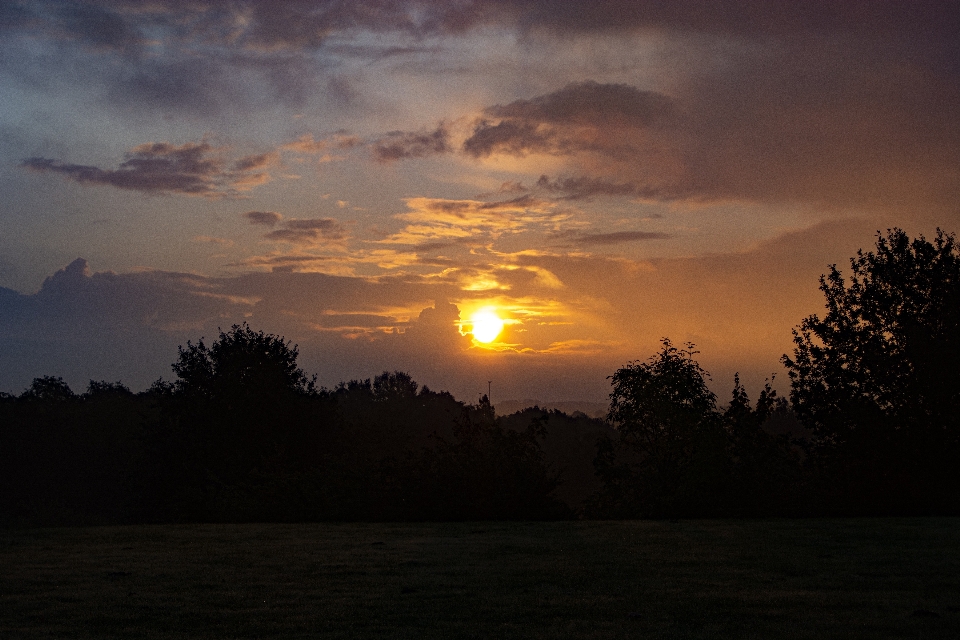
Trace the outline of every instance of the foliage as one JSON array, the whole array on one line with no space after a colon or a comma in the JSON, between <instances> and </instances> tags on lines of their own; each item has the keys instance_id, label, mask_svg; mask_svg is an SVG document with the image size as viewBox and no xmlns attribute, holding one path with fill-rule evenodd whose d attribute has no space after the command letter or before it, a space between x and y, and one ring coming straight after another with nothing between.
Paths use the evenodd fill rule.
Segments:
<instances>
[{"instance_id":1,"label":"foliage","mask_svg":"<svg viewBox=\"0 0 960 640\"><path fill-rule=\"evenodd\" d=\"M228 397L236 400L252 393L261 396L281 392L310 393L315 391L315 380L310 378L297 366L298 348L281 337L254 330L245 324L233 325L228 332L220 331L218 340L208 348L202 338L195 344L188 340L186 348L179 347L179 359L172 367L178 378L174 385L178 393L214 398Z\"/></svg>"},{"instance_id":2,"label":"foliage","mask_svg":"<svg viewBox=\"0 0 960 640\"><path fill-rule=\"evenodd\" d=\"M692 357L697 353L691 343L681 350L664 337L661 351L645 362L635 361L618 370L611 378L613 388L608 419L618 431L617 441L600 441L596 465L605 485L593 508L594 512L608 517L669 516L690 511L696 503L702 504L718 485L718 475L723 473L723 435L716 411L716 398L706 385L707 374Z\"/></svg>"},{"instance_id":3,"label":"foliage","mask_svg":"<svg viewBox=\"0 0 960 640\"><path fill-rule=\"evenodd\" d=\"M549 494L565 503L574 514L582 515L590 499L602 486L594 466L595 448L598 440L606 439L617 433L607 423L579 412L569 415L558 410L549 410L531 407L510 415L497 416L497 424L505 430L523 433L533 425L543 428L543 435L536 438L542 452L543 460L554 480L556 488Z\"/></svg>"},{"instance_id":4,"label":"foliage","mask_svg":"<svg viewBox=\"0 0 960 640\"><path fill-rule=\"evenodd\" d=\"M43 376L33 380L29 388L24 392L23 397L43 402L52 403L75 400L76 396L67 383L60 376Z\"/></svg>"},{"instance_id":5,"label":"foliage","mask_svg":"<svg viewBox=\"0 0 960 640\"><path fill-rule=\"evenodd\" d=\"M302 449L315 443L308 399L318 394L314 382L297 366L298 348L282 337L254 330L245 324L233 326L208 347L203 339L179 348L178 359L172 366L177 378L169 388L159 381L154 387L167 419L156 448L164 452L174 470L173 482L161 491L163 501L176 505L186 519L268 519L276 517L278 500L274 488L287 475L286 464L302 454Z\"/></svg>"},{"instance_id":6,"label":"foliage","mask_svg":"<svg viewBox=\"0 0 960 640\"><path fill-rule=\"evenodd\" d=\"M439 438L436 447L422 450L418 458L416 478L408 499L413 507L410 515L419 520L451 519L456 520L534 520L563 518L569 510L551 495L557 486L557 478L546 465L539 441L546 436L545 420L534 418L523 432L505 429L494 416L485 395L477 407L465 407L461 417L455 423L451 440Z\"/></svg>"},{"instance_id":7,"label":"foliage","mask_svg":"<svg viewBox=\"0 0 960 640\"><path fill-rule=\"evenodd\" d=\"M791 515L802 512L802 506L797 503L797 490L802 479L801 457L804 452L803 442L793 441L788 433L773 433L767 426L774 417L790 418L786 399L778 396L768 380L760 393L755 407L751 407L748 396L736 373L730 405L722 413L722 422L728 438L728 453L730 460L730 475L727 493L727 508L730 515L750 516Z\"/></svg>"},{"instance_id":8,"label":"foliage","mask_svg":"<svg viewBox=\"0 0 960 640\"><path fill-rule=\"evenodd\" d=\"M605 518L704 516L784 515L799 512L795 494L800 482L800 451L788 436L771 433L765 428L769 418L787 411L785 399L779 398L768 381L753 408L737 374L730 404L723 410L718 409L716 397L707 386L708 375L693 357L697 353L691 343L680 349L664 338L661 351L644 362L632 362L614 373L609 420L618 431L615 439L600 438L595 465L603 484L586 510L588 515Z\"/></svg>"},{"instance_id":9,"label":"foliage","mask_svg":"<svg viewBox=\"0 0 960 640\"><path fill-rule=\"evenodd\" d=\"M782 357L791 381L791 400L795 412L816 434L820 459L835 481L845 484L849 499L874 506L884 504L898 510L911 508L923 513L956 489L957 474L941 472L955 466L960 443L960 247L953 236L938 230L933 243L922 237L912 240L899 228L879 235L875 250L852 257L849 283L834 264L819 283L826 300L826 316L808 316L794 332L795 353Z\"/></svg>"},{"instance_id":10,"label":"foliage","mask_svg":"<svg viewBox=\"0 0 960 640\"><path fill-rule=\"evenodd\" d=\"M60 378L39 378L20 397L0 397L0 522L32 524L253 521L537 519L565 517L568 509L552 496L558 481L544 460L540 442L547 435L541 421L533 420L524 431L503 428L488 402L473 406L457 402L450 394L422 388L405 372L385 372L371 380L347 382L332 392L310 390L295 366L295 351L287 351L288 358L246 359L251 344L285 347L284 340L238 328L210 347L200 344L183 349L175 370L182 375L174 384L159 382L137 395L120 383L91 382L86 393L76 396ZM268 379L280 369L290 384L250 388L250 381ZM223 365L237 361L254 363L243 368Z\"/></svg>"},{"instance_id":11,"label":"foliage","mask_svg":"<svg viewBox=\"0 0 960 640\"><path fill-rule=\"evenodd\" d=\"M49 376L37 379L17 398L9 398L0 404L0 521L55 524L96 523L121 523L135 521L141 517L144 462L144 415L135 396L121 384L91 382L87 393L77 396L62 379Z\"/></svg>"},{"instance_id":12,"label":"foliage","mask_svg":"<svg viewBox=\"0 0 960 640\"><path fill-rule=\"evenodd\" d=\"M677 443L682 443L689 432L696 429L715 409L716 397L706 386L707 374L693 358L696 353L692 344L687 344L685 349L678 349L665 337L660 353L645 362L633 362L620 369L611 377L613 389L610 395L610 409L608 418L633 445L648 456L655 459L670 457Z\"/></svg>"},{"instance_id":13,"label":"foliage","mask_svg":"<svg viewBox=\"0 0 960 640\"><path fill-rule=\"evenodd\" d=\"M374 397L377 401L386 402L399 399L411 399L416 397L419 384L414 381L410 375L404 372L394 371L396 372L384 372L375 378L372 385L372 392Z\"/></svg>"}]
</instances>

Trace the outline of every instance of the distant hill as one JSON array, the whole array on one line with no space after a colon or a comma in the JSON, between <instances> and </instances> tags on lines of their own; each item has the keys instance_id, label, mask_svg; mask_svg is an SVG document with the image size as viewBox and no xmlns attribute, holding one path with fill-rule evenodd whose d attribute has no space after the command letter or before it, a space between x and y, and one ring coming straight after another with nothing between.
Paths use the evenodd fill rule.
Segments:
<instances>
[{"instance_id":1,"label":"distant hill","mask_svg":"<svg viewBox=\"0 0 960 640\"><path fill-rule=\"evenodd\" d=\"M508 400L495 403L494 407L497 415L506 416L535 406L546 410L557 410L572 416L576 412L580 412L589 417L603 419L605 418L609 407L607 403L571 400L567 401L544 402L536 399L524 399L522 400Z\"/></svg>"}]
</instances>

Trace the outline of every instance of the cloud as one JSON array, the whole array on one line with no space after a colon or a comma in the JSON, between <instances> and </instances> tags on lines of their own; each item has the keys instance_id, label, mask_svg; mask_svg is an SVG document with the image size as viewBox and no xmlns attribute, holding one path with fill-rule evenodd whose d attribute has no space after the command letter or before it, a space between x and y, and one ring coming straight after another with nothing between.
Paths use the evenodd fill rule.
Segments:
<instances>
[{"instance_id":1,"label":"cloud","mask_svg":"<svg viewBox=\"0 0 960 640\"><path fill-rule=\"evenodd\" d=\"M207 142L193 143L189 142L179 146L166 142L152 142L137 146L125 155L125 159L117 169L103 169L93 166L71 164L40 157L29 158L22 161L21 166L34 171L55 173L81 184L105 185L149 194L166 195L174 194L211 198L234 197L270 180L269 174L261 170L273 163L276 159L273 154L259 154L241 158L229 166L223 157L223 150L215 148Z\"/></svg>"},{"instance_id":2,"label":"cloud","mask_svg":"<svg viewBox=\"0 0 960 640\"><path fill-rule=\"evenodd\" d=\"M325 152L329 146L329 141L322 139L317 141L312 134L305 134L295 140L284 144L282 148L301 153L312 154Z\"/></svg>"},{"instance_id":3,"label":"cloud","mask_svg":"<svg viewBox=\"0 0 960 640\"><path fill-rule=\"evenodd\" d=\"M738 63L679 79L674 97L621 84L575 83L541 96L486 108L462 146L463 153L480 159L495 156L550 156L561 159L576 176L554 179L541 177L536 187L569 201L596 196L637 197L656 200L802 202L845 207L906 207L922 202L943 208L960 196L960 180L953 159L960 153L960 82L954 77L943 83L935 74L881 58L861 61L861 52L821 50L803 53L800 42L769 50L734 52Z\"/></svg>"},{"instance_id":4,"label":"cloud","mask_svg":"<svg viewBox=\"0 0 960 640\"><path fill-rule=\"evenodd\" d=\"M283 217L280 213L273 211L250 211L243 214L243 216L252 224L272 227L276 225Z\"/></svg>"},{"instance_id":5,"label":"cloud","mask_svg":"<svg viewBox=\"0 0 960 640\"><path fill-rule=\"evenodd\" d=\"M448 243L455 241L478 244L506 233L517 233L526 228L537 226L553 227L569 217L568 213L555 212L555 203L526 195L508 200L489 202L474 200L443 199L419 197L405 200L409 211L397 214L396 218L407 223L404 229L383 239L379 243L430 246L437 242Z\"/></svg>"},{"instance_id":6,"label":"cloud","mask_svg":"<svg viewBox=\"0 0 960 640\"><path fill-rule=\"evenodd\" d=\"M82 46L95 52L116 51L129 55L137 55L146 42L137 25L112 8L102 6L102 3L86 2L63 3L49 1L45 2L16 3L6 2L0 6L0 31L18 30L35 35L45 31L49 36L61 41L78 43Z\"/></svg>"},{"instance_id":7,"label":"cloud","mask_svg":"<svg viewBox=\"0 0 960 640\"><path fill-rule=\"evenodd\" d=\"M253 304L254 298L232 294L216 285L216 281L192 274L156 271L146 271L124 274L92 271L82 257L45 279L38 293L22 297L19 309L8 309L24 323L18 325L17 332L47 333L50 339L93 335L102 330L117 331L139 327L165 331L200 326L207 319L227 309L237 313ZM13 332L7 337L14 340L17 334Z\"/></svg>"},{"instance_id":8,"label":"cloud","mask_svg":"<svg viewBox=\"0 0 960 640\"><path fill-rule=\"evenodd\" d=\"M95 78L102 83L104 96L111 105L136 106L141 110L168 113L183 113L195 116L208 116L220 113L249 99L238 92L238 87L230 82L227 76L229 64L214 55L204 57L168 53L162 57L141 59L121 58L115 66L96 69L88 73L91 79ZM88 59L87 64L96 64Z\"/></svg>"},{"instance_id":9,"label":"cloud","mask_svg":"<svg viewBox=\"0 0 960 640\"><path fill-rule=\"evenodd\" d=\"M278 156L275 152L267 152L265 153L249 155L241 158L234 163L233 170L239 172L247 172L266 168L276 163Z\"/></svg>"},{"instance_id":10,"label":"cloud","mask_svg":"<svg viewBox=\"0 0 960 640\"><path fill-rule=\"evenodd\" d=\"M586 234L579 234L576 239L578 244L587 245L612 245L633 242L666 239L671 237L670 235L658 232L626 231L619 232Z\"/></svg>"},{"instance_id":11,"label":"cloud","mask_svg":"<svg viewBox=\"0 0 960 640\"><path fill-rule=\"evenodd\" d=\"M4 6L5 47L0 63L35 84L82 81L84 91L98 91L127 116L153 113L237 116L278 106L330 106L368 118L385 113L363 100L366 83L387 67L356 73L357 51L366 48L419 56L424 69L446 52L467 52L473 38L490 33L544 50L578 40L585 48L615 51L619 46L651 46L653 77L610 65L595 67L592 53L580 68L546 67L536 80L519 86L558 87L479 109L444 115L444 122L473 122L463 141L436 131L400 131L365 142L379 162L425 157L455 148L473 158L547 155L569 161L562 174L636 187L638 196L662 199L735 199L815 202L828 205L950 204L960 196L954 160L960 151L958 7L931 0L878 3L867 10L855 2L770 3L758 0L656 2L652 0L605 0L587 5L574 0L465 0L447 4L417 0L343 2L294 0L277 11L248 0L226 4L175 0L60 3L39 0ZM89 183L121 183L120 171L42 158L28 159L30 166ZM329 156L340 142L308 138L289 145L291 151ZM251 189L268 174L252 170L233 189ZM478 74L487 60L464 61L463 72ZM335 88L349 77L359 99ZM210 194L209 188L194 184L186 187ZM573 189L569 198L589 197Z\"/></svg>"},{"instance_id":12,"label":"cloud","mask_svg":"<svg viewBox=\"0 0 960 640\"><path fill-rule=\"evenodd\" d=\"M653 193L640 188L635 184L628 182L613 182L603 178L588 177L584 176L563 178L551 181L547 175L541 175L536 184L540 188L551 193L562 194L563 199L576 200L596 196L623 196L654 195Z\"/></svg>"},{"instance_id":13,"label":"cloud","mask_svg":"<svg viewBox=\"0 0 960 640\"><path fill-rule=\"evenodd\" d=\"M409 371L422 383L462 395L471 393L473 376L504 381L531 381L551 370L550 364L531 352L526 363L514 362L511 367L476 359L469 337L460 334L461 311L494 302L509 316L508 331L521 336L524 324L567 322L561 302L526 297L489 299L483 292L462 292L455 285L434 279L339 277L316 273L292 273L282 270L219 278L160 271L119 274L91 271L82 258L47 279L39 293L28 296L0 289L0 349L15 357L16 366L0 369L0 390L22 390L32 377L46 373L65 376L71 385L85 385L88 379L122 380L135 388L143 388L162 374L169 376L177 345L202 336L213 338L219 329L241 320L299 343L303 367L321 375L321 383L331 386L349 377L367 377L385 369ZM543 347L569 337L543 339Z\"/></svg>"},{"instance_id":14,"label":"cloud","mask_svg":"<svg viewBox=\"0 0 960 640\"><path fill-rule=\"evenodd\" d=\"M527 100L518 100L508 104L489 107L484 112L491 117L541 123L588 126L615 125L634 127L649 127L672 116L675 110L672 100L659 93L641 90L625 84L603 84L593 81L569 84L557 91Z\"/></svg>"},{"instance_id":15,"label":"cloud","mask_svg":"<svg viewBox=\"0 0 960 640\"><path fill-rule=\"evenodd\" d=\"M55 15L64 35L76 38L86 45L96 49L115 49L120 50L139 49L144 40L138 29L120 15L97 5L71 3L59 6Z\"/></svg>"},{"instance_id":16,"label":"cloud","mask_svg":"<svg viewBox=\"0 0 960 640\"><path fill-rule=\"evenodd\" d=\"M201 243L217 245L225 247L233 246L234 242L228 239L204 235L194 236L193 241Z\"/></svg>"},{"instance_id":17,"label":"cloud","mask_svg":"<svg viewBox=\"0 0 960 640\"><path fill-rule=\"evenodd\" d=\"M432 132L424 133L403 132L397 131L389 133L372 143L372 147L375 159L379 162L389 162L401 159L421 158L437 154L445 153L451 150L448 141L449 135L447 129L442 125Z\"/></svg>"},{"instance_id":18,"label":"cloud","mask_svg":"<svg viewBox=\"0 0 960 640\"><path fill-rule=\"evenodd\" d=\"M230 4L157 0L145 6L135 0L117 0L102 8L102 3L82 2L75 9L51 1L38 3L33 16L44 19L46 29L58 24L61 32L116 46L140 37L136 23L146 17L154 33L179 42L190 41L210 45L228 42L256 51L314 50L324 46L332 35L360 31L404 33L416 36L459 33L482 26L504 26L524 31L544 31L562 35L647 30L651 29L737 35L747 37L809 32L830 34L863 33L889 37L898 33L931 34L941 37L957 26L955 13L935 0L884 3L865 11L859 4L839 4L826 0L815 0L800 4L772 4L758 0L735 0L718 4L707 0L690 0L666 3L653 0L604 0L587 4L574 0L465 0L455 3L414 0L356 0L352 2L293 0L285 3L283 12L253 0L241 0Z\"/></svg>"},{"instance_id":19,"label":"cloud","mask_svg":"<svg viewBox=\"0 0 960 640\"><path fill-rule=\"evenodd\" d=\"M339 222L330 218L304 219L292 219L282 221L285 228L272 231L264 235L265 239L278 242L283 242L300 245L311 245L337 243L347 238L347 233Z\"/></svg>"},{"instance_id":20,"label":"cloud","mask_svg":"<svg viewBox=\"0 0 960 640\"><path fill-rule=\"evenodd\" d=\"M642 198L699 204L718 202L716 228L726 236L751 223L744 201L763 214L760 236L807 223L783 213L793 207L824 219L845 210L896 208L908 223L914 210L945 226L957 220L960 144L957 6L926 1L877 3L655 0L460 0L453 2L292 0L280 12L267 3L154 1L0 3L0 63L13 88L39 105L50 95L70 99L68 108L51 101L32 141L7 145L11 149L49 149L97 138L104 144L146 122L154 130L177 126L292 141L276 151L305 164L360 145L383 162L451 153L463 154L418 184L402 171L332 169L315 186L357 204L383 203L360 222L391 214L391 194L442 196L411 199L377 244L357 241L345 252L347 231L334 222L285 224L279 212L246 213L277 250L234 263L270 271L271 280L210 279L178 275L86 274L80 282L141 287L129 295L170 291L194 303L287 288L279 308L305 319L330 308L357 318L356 326L399 328L369 304L402 291L406 304L545 290L569 303L574 297L611 311L618 336L643 335L655 347L659 332L686 331L685 337L736 335L743 350L771 344L772 325L789 341L789 325L820 306L815 281L827 262L843 262L856 245L803 264L806 285L797 285L795 249L786 240L764 256L641 261L615 257L563 255L552 241L607 248L656 238L622 219L666 209L626 201ZM119 165L41 150L23 166L85 184L212 198L239 195L268 179L276 154L237 155L196 142L164 149L138 147ZM670 218L683 252L712 251L711 226L686 234L686 207L676 206ZM61 135L94 104L100 122L119 122L113 131L83 129ZM225 299L196 328L252 312ZM152 307L116 321L118 335L127 327L169 317ZM597 338L580 333L539 338L538 349ZM494 202L457 199L505 183ZM364 277L324 280L304 271L348 272L354 268ZM431 102L429 116L408 103L424 89ZM444 122L449 133L403 122L413 111L415 122ZM366 137L319 133L348 124ZM286 318L259 307L256 316L282 324ZM286 198L310 197L308 179ZM352 351L340 351L345 368L361 361ZM828 229L807 239L834 246ZM604 220L620 219L606 228L590 216L603 207ZM97 320L93 312L72 318L78 326ZM119 109L99 115L106 96ZM431 85L441 71L449 92ZM55 341L66 322L43 339ZM532 55L513 65L519 49ZM637 251L659 253L656 242ZM546 62L551 48L564 54ZM805 310L792 296L815 305ZM249 208L277 206L275 199Z\"/></svg>"},{"instance_id":21,"label":"cloud","mask_svg":"<svg viewBox=\"0 0 960 640\"><path fill-rule=\"evenodd\" d=\"M485 108L483 117L476 123L473 133L463 144L463 149L469 156L482 157L497 153L520 155L531 153L567 154L579 151L599 150L609 154L616 149L615 139L605 138L603 132L651 128L672 121L676 116L673 101L665 95L621 84L601 84L594 81L572 83L557 91L530 99Z\"/></svg>"},{"instance_id":22,"label":"cloud","mask_svg":"<svg viewBox=\"0 0 960 640\"><path fill-rule=\"evenodd\" d=\"M472 134L463 144L463 151L475 157L485 157L497 152L520 156L530 153L556 153L569 152L570 148L557 138L556 132L551 130L541 130L536 123L505 120L495 123L485 119L477 123Z\"/></svg>"},{"instance_id":23,"label":"cloud","mask_svg":"<svg viewBox=\"0 0 960 640\"><path fill-rule=\"evenodd\" d=\"M273 253L268 255L252 256L237 262L230 263L226 266L248 268L266 268L273 272L314 271L320 271L320 267L336 258L329 256L307 255L279 253Z\"/></svg>"},{"instance_id":24,"label":"cloud","mask_svg":"<svg viewBox=\"0 0 960 640\"><path fill-rule=\"evenodd\" d=\"M581 175L551 180L541 175L536 187L568 201L596 196L641 197L656 199L673 199L690 195L689 163L685 155L688 140L692 135L688 117L674 99L663 94L616 83L608 84L586 81L569 84L559 90L532 98L486 108L461 146L464 154L480 159L500 155L519 157L542 155L563 159Z\"/></svg>"},{"instance_id":25,"label":"cloud","mask_svg":"<svg viewBox=\"0 0 960 640\"><path fill-rule=\"evenodd\" d=\"M324 153L331 149L346 150L359 146L361 142L359 138L344 132L340 132L335 134L328 138L315 139L313 134L305 134L293 141L284 144L281 148L283 149L305 154L319 154Z\"/></svg>"},{"instance_id":26,"label":"cloud","mask_svg":"<svg viewBox=\"0 0 960 640\"><path fill-rule=\"evenodd\" d=\"M595 34L619 34L646 31L667 31L756 38L812 33L825 36L864 35L891 40L908 37L921 37L926 33L939 40L946 40L956 33L958 18L956 9L935 0L920 0L916 2L885 2L865 8L857 3L836 3L829 0L814 0L802 3L772 3L761 0L733 0L720 3L709 0L679 0L673 3L654 0L605 0L587 3L576 0L467 0L459 3L437 3L426 13L420 28L438 32L461 33L470 29L490 25L510 26L524 32L550 33L562 37ZM406 6L417 6L413 1Z\"/></svg>"},{"instance_id":27,"label":"cloud","mask_svg":"<svg viewBox=\"0 0 960 640\"><path fill-rule=\"evenodd\" d=\"M511 200L491 202L429 198L410 198L405 201L411 211L396 215L401 219L419 222L426 222L468 227L477 227L484 226L505 229L521 227L526 222L543 220L550 215L553 206L550 202L529 196L522 196Z\"/></svg>"},{"instance_id":28,"label":"cloud","mask_svg":"<svg viewBox=\"0 0 960 640\"><path fill-rule=\"evenodd\" d=\"M505 194L520 194L527 193L531 190L518 180L511 180L502 183L495 193L483 194L477 198L488 198L494 196L494 195L501 196Z\"/></svg>"}]
</instances>

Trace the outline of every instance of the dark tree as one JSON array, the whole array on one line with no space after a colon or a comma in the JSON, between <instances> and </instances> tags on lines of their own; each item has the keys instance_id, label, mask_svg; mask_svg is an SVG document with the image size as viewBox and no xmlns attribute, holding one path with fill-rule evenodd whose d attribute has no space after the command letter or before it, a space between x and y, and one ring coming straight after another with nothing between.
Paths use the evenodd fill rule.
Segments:
<instances>
[{"instance_id":1,"label":"dark tree","mask_svg":"<svg viewBox=\"0 0 960 640\"><path fill-rule=\"evenodd\" d=\"M33 380L30 387L26 390L22 396L25 399L31 399L48 403L54 403L75 400L77 397L64 380L58 376L43 376Z\"/></svg>"},{"instance_id":2,"label":"dark tree","mask_svg":"<svg viewBox=\"0 0 960 640\"><path fill-rule=\"evenodd\" d=\"M559 480L546 463L540 443L546 436L546 420L536 417L521 431L505 429L495 415L485 395L477 406L464 406L460 418L456 420L451 439L438 438L435 447L421 450L413 459L412 475L407 488L405 502L410 505L407 517L430 520L530 520L559 519L569 516L569 509L553 495Z\"/></svg>"},{"instance_id":3,"label":"dark tree","mask_svg":"<svg viewBox=\"0 0 960 640\"><path fill-rule=\"evenodd\" d=\"M645 362L633 362L620 369L611 377L613 388L608 419L618 432L618 438L613 442L601 441L596 466L604 482L595 510L609 517L668 516L691 512L701 513L719 505L716 493L726 472L725 436L716 408L716 398L706 385L707 374L693 358L696 353L691 343L681 350L664 338L661 351Z\"/></svg>"},{"instance_id":4,"label":"dark tree","mask_svg":"<svg viewBox=\"0 0 960 640\"><path fill-rule=\"evenodd\" d=\"M315 384L297 365L298 348L280 336L255 331L245 324L233 326L228 332L220 331L218 340L208 347L203 340L179 348L179 360L171 366L177 376L166 403L173 420L166 440L170 455L179 467L176 473L178 486L169 485L185 518L204 520L278 520L290 492L280 490L297 467L309 463L309 456L316 454L318 432L322 426L311 415L310 401L318 399ZM160 383L154 388L162 397L169 389ZM193 493L192 502L181 497Z\"/></svg>"},{"instance_id":5,"label":"dark tree","mask_svg":"<svg viewBox=\"0 0 960 640\"><path fill-rule=\"evenodd\" d=\"M388 372L384 371L381 375L375 377L372 386L372 392L374 397L377 401L384 402L395 400L409 400L416 397L419 385L412 378L409 374L400 371Z\"/></svg>"},{"instance_id":6,"label":"dark tree","mask_svg":"<svg viewBox=\"0 0 960 640\"><path fill-rule=\"evenodd\" d=\"M91 381L87 393L75 395L61 378L49 377L36 378L20 398L7 398L0 405L0 518L27 524L112 524L136 521L141 516L144 461L143 432L148 419L139 399L122 384Z\"/></svg>"},{"instance_id":7,"label":"dark tree","mask_svg":"<svg viewBox=\"0 0 960 640\"><path fill-rule=\"evenodd\" d=\"M819 283L826 298L826 316L808 316L794 332L795 353L782 357L791 381L791 399L794 410L816 436L821 458L845 484L849 497L871 505L868 509L899 511L938 511L956 479L947 469L955 468L960 434L960 250L954 236L938 230L933 243L922 237L912 240L899 228L878 236L875 252L859 252L852 260L849 283L834 264Z\"/></svg>"},{"instance_id":8,"label":"dark tree","mask_svg":"<svg viewBox=\"0 0 960 640\"><path fill-rule=\"evenodd\" d=\"M747 393L736 374L730 403L722 414L723 425L727 433L731 475L725 502L730 515L759 516L768 515L791 515L802 512L803 506L799 502L797 492L801 469L800 460L802 449L787 433L775 433L769 427L771 417L790 418L786 399L779 397L768 380L761 391L755 406L751 406Z\"/></svg>"},{"instance_id":9,"label":"dark tree","mask_svg":"<svg viewBox=\"0 0 960 640\"><path fill-rule=\"evenodd\" d=\"M202 338L195 344L188 340L186 348L179 346L179 360L172 365L178 379L174 384L176 392L210 398L233 396L241 398L252 393L259 397L282 392L309 393L315 391L315 383L297 366L298 348L282 337L254 330L245 324L232 326L229 332L220 331L218 340L208 348Z\"/></svg>"},{"instance_id":10,"label":"dark tree","mask_svg":"<svg viewBox=\"0 0 960 640\"><path fill-rule=\"evenodd\" d=\"M656 459L667 455L672 443L682 438L683 432L698 424L715 409L716 397L706 386L707 374L693 358L696 353L692 344L686 345L687 349L678 349L667 339L663 339L660 353L645 362L633 362L618 370L611 378L613 389L610 396L611 403L608 418L626 438L636 442L637 447Z\"/></svg>"}]
</instances>

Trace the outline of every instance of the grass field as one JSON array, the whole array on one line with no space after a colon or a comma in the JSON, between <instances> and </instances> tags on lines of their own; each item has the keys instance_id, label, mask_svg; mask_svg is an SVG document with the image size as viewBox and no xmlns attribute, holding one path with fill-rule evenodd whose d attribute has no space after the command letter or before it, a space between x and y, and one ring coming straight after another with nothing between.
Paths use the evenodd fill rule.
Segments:
<instances>
[{"instance_id":1,"label":"grass field","mask_svg":"<svg viewBox=\"0 0 960 640\"><path fill-rule=\"evenodd\" d=\"M960 518L742 521L497 523L142 526L0 531L0 634L2 638L472 638L960 638Z\"/></svg>"}]
</instances>

